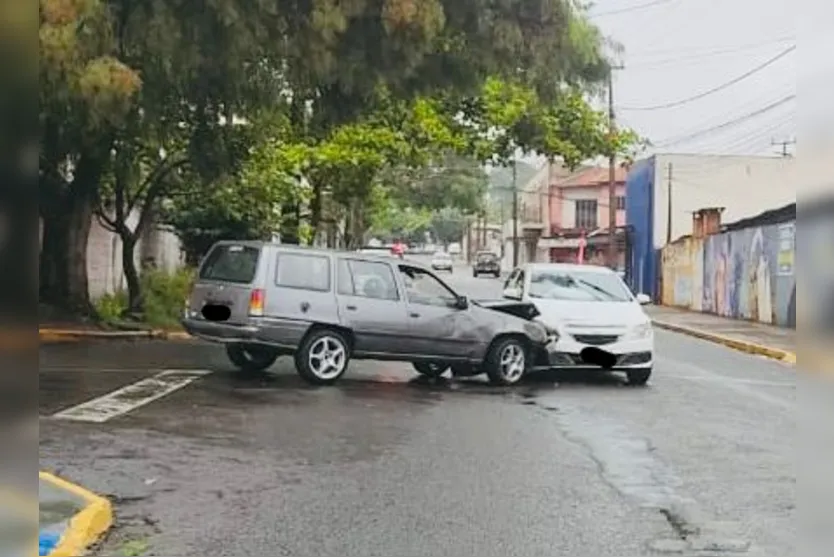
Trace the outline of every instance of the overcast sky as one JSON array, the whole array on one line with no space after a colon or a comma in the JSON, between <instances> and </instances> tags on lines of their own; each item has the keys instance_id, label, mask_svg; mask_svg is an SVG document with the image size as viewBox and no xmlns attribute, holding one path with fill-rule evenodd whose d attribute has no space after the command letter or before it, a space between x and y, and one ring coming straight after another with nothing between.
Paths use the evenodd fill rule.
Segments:
<instances>
[{"instance_id":1,"label":"overcast sky","mask_svg":"<svg viewBox=\"0 0 834 557\"><path fill-rule=\"evenodd\" d=\"M805 83L813 79L817 83L807 89L820 91L818 108L822 109L822 96L830 100L834 84L834 4L834 0L806 0L802 2L783 0L597 0L590 12L592 19L606 35L625 46L622 61L625 67L615 73L615 99L618 120L650 139L658 151L688 153L773 154L782 148L771 145L772 141L793 140L799 134L798 101L788 98L798 93L797 80L799 73ZM799 39L799 46L762 70L717 92L689 102L680 102L732 81L796 45ZM713 132L709 129L744 117L781 101L785 103L735 125L727 125ZM811 26L800 27L796 13L802 8L807 15L812 7ZM652 107L681 103L669 108Z\"/></svg>"}]
</instances>

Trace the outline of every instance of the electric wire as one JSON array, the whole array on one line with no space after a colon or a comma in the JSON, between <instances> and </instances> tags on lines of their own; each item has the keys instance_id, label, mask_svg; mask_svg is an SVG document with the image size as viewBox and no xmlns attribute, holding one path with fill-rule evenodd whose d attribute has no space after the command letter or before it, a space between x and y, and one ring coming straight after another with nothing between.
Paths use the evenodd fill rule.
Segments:
<instances>
[{"instance_id":1,"label":"electric wire","mask_svg":"<svg viewBox=\"0 0 834 557\"><path fill-rule=\"evenodd\" d=\"M702 92L693 96L685 98L680 100L658 105L643 107L619 107L619 110L636 111L652 111L676 107L701 99L730 87L746 79L767 68L792 52L796 50L796 45L792 45L780 53L737 77L718 86Z\"/></svg>"}]
</instances>

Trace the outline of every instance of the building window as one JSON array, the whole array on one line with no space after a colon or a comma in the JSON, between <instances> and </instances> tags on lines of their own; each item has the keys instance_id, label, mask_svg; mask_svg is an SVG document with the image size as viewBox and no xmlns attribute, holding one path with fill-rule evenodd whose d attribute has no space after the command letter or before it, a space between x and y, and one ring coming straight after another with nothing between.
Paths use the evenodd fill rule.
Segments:
<instances>
[{"instance_id":1,"label":"building window","mask_svg":"<svg viewBox=\"0 0 834 557\"><path fill-rule=\"evenodd\" d=\"M596 229L598 226L598 204L597 200L577 200L575 203L575 227L588 230Z\"/></svg>"},{"instance_id":2,"label":"building window","mask_svg":"<svg viewBox=\"0 0 834 557\"><path fill-rule=\"evenodd\" d=\"M626 200L625 196L617 196L616 199L616 209L619 211L625 211L626 209Z\"/></svg>"}]
</instances>

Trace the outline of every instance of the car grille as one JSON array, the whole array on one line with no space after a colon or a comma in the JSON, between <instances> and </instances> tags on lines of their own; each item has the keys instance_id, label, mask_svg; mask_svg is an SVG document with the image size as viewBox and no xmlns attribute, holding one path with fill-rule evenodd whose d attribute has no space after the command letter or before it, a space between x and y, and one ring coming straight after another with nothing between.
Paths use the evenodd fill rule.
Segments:
<instances>
[{"instance_id":1,"label":"car grille","mask_svg":"<svg viewBox=\"0 0 834 557\"><path fill-rule=\"evenodd\" d=\"M573 337L576 341L581 343L596 346L601 346L615 343L620 338L616 335L604 335L582 334L574 334Z\"/></svg>"}]
</instances>

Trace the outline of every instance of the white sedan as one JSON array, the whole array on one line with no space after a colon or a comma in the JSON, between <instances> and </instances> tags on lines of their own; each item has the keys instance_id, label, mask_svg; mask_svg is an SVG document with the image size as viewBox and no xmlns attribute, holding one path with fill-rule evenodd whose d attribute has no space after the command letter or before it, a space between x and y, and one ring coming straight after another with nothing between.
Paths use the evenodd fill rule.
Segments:
<instances>
[{"instance_id":1,"label":"white sedan","mask_svg":"<svg viewBox=\"0 0 834 557\"><path fill-rule=\"evenodd\" d=\"M453 262L452 258L450 254L445 252L439 251L434 254L431 263L431 268L434 270L444 270L449 272L453 272Z\"/></svg>"},{"instance_id":2,"label":"white sedan","mask_svg":"<svg viewBox=\"0 0 834 557\"><path fill-rule=\"evenodd\" d=\"M645 294L634 296L620 277L608 267L570 264L530 264L514 269L504 285L504 298L533 302L540 314L538 319L558 336L548 353L548 368L602 368L626 373L629 384L644 385L652 375L654 339L651 321L641 306L652 302Z\"/></svg>"}]
</instances>

